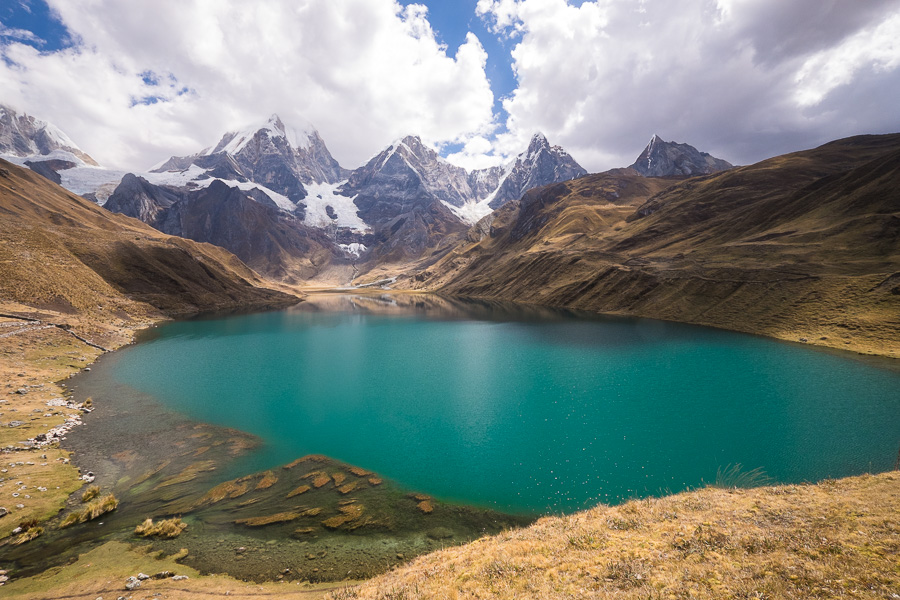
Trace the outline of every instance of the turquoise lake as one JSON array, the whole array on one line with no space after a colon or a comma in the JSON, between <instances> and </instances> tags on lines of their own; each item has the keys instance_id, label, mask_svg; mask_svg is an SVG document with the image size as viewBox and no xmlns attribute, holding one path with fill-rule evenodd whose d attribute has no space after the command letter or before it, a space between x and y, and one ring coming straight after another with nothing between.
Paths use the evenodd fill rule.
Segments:
<instances>
[{"instance_id":1,"label":"turquoise lake","mask_svg":"<svg viewBox=\"0 0 900 600\"><path fill-rule=\"evenodd\" d=\"M106 375L196 420L239 429L263 439L263 446L233 467L244 473L280 465L306 454L323 454L376 472L404 486L446 500L516 512L558 513L696 486L715 480L718 469L740 463L745 470L761 468L776 482L801 482L892 469L900 442L900 373L874 364L807 347L712 329L649 320L616 318L511 305L441 300L337 297L314 300L285 311L170 323L154 330L142 342L113 355L101 366Z\"/></svg>"}]
</instances>

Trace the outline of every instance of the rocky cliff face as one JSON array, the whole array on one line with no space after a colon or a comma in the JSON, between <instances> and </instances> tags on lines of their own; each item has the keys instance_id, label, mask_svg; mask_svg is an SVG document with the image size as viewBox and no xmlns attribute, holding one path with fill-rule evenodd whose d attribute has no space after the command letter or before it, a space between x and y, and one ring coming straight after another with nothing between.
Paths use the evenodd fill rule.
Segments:
<instances>
[{"instance_id":1,"label":"rocky cliff face","mask_svg":"<svg viewBox=\"0 0 900 600\"><path fill-rule=\"evenodd\" d=\"M530 189L583 176L587 172L559 146L551 146L543 134L535 134L526 150L504 167L498 166L469 172L448 162L414 136L408 136L390 146L363 166L352 173L347 183L341 189L341 193L354 197L362 217L368 222L375 222L407 212L413 205L424 206L435 200L439 201L460 220L469 225L473 224L492 210L513 199L518 199Z\"/></svg>"},{"instance_id":2,"label":"rocky cliff face","mask_svg":"<svg viewBox=\"0 0 900 600\"><path fill-rule=\"evenodd\" d=\"M104 206L107 210L135 218L157 228L160 220L171 206L182 199L182 195L174 191L150 183L145 179L129 173L124 176L121 182Z\"/></svg>"},{"instance_id":3,"label":"rocky cliff face","mask_svg":"<svg viewBox=\"0 0 900 600\"><path fill-rule=\"evenodd\" d=\"M659 136L655 134L636 161L630 166L642 175L652 177L681 176L691 176L715 173L733 168L731 164L726 161L716 158L689 145L663 141Z\"/></svg>"},{"instance_id":4,"label":"rocky cliff face","mask_svg":"<svg viewBox=\"0 0 900 600\"><path fill-rule=\"evenodd\" d=\"M164 233L219 246L231 252L257 271L271 277L287 281L295 281L315 277L320 269L341 255L337 247L322 231L305 226L299 218L277 207L266 194L258 190L241 190L216 179L206 188L190 191L182 191L152 184L145 179L129 173L110 197L104 208L140 219Z\"/></svg>"}]
</instances>

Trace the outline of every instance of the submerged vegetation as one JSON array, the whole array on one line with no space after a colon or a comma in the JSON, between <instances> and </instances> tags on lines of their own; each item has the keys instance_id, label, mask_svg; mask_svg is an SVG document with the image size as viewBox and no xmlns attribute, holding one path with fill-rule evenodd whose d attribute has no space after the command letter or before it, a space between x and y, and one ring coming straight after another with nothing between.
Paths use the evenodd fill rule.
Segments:
<instances>
[{"instance_id":1,"label":"submerged vegetation","mask_svg":"<svg viewBox=\"0 0 900 600\"><path fill-rule=\"evenodd\" d=\"M170 539L178 537L187 527L187 524L182 521L182 519L176 517L155 522L149 517L142 523L136 527L134 533L139 536L144 537L157 537L165 539Z\"/></svg>"}]
</instances>

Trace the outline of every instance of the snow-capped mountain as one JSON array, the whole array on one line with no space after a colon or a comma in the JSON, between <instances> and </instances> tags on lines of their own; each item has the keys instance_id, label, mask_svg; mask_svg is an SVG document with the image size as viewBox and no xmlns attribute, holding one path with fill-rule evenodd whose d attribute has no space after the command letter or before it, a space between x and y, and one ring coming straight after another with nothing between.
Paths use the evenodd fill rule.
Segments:
<instances>
[{"instance_id":1,"label":"snow-capped mountain","mask_svg":"<svg viewBox=\"0 0 900 600\"><path fill-rule=\"evenodd\" d=\"M689 176L709 174L730 169L733 165L723 160L716 158L705 152L701 152L691 145L665 141L655 134L636 160L630 167L645 176L652 177L679 176Z\"/></svg>"},{"instance_id":2,"label":"snow-capped mountain","mask_svg":"<svg viewBox=\"0 0 900 600\"><path fill-rule=\"evenodd\" d=\"M584 176L588 173L561 146L551 146L546 137L541 133L535 133L532 138L527 149L503 167L498 167L473 172L472 177L484 185L483 190L495 181L494 189L484 196L479 196L453 211L467 222L473 223L509 201L521 198L523 194L531 189Z\"/></svg>"},{"instance_id":3,"label":"snow-capped mountain","mask_svg":"<svg viewBox=\"0 0 900 600\"><path fill-rule=\"evenodd\" d=\"M317 130L308 123L299 128L286 125L278 115L274 114L262 125L226 133L216 145L190 156L171 158L142 176L152 183L158 176L178 177L182 174L191 173L188 186L208 186L210 177L221 180L245 190L259 189L281 209L292 213L301 219L305 225L327 229L344 228L361 232L369 227L359 216L351 198L336 193L337 188L344 183L349 172L333 158Z\"/></svg>"},{"instance_id":4,"label":"snow-capped mountain","mask_svg":"<svg viewBox=\"0 0 900 600\"><path fill-rule=\"evenodd\" d=\"M0 105L0 155L39 162L49 160L59 160L71 162L75 164L86 164L97 166L96 161L77 146L64 132L54 125L23 113L19 115L15 109L5 105Z\"/></svg>"},{"instance_id":5,"label":"snow-capped mountain","mask_svg":"<svg viewBox=\"0 0 900 600\"><path fill-rule=\"evenodd\" d=\"M90 198L110 210L135 217L167 233L222 245L264 273L286 277L288 263L297 265L303 252L313 251L326 262L334 257L358 260L409 260L444 247L493 209L533 188L583 175L585 171L561 148L550 145L542 134L535 135L526 151L505 165L471 172L450 163L416 136L402 137L353 172L339 166L313 125L289 126L276 114L258 126L223 134L218 143L191 156L174 156L147 172L127 172L101 168L55 127L4 109L3 149L21 164L26 164L75 193ZM22 156L37 156L35 152L50 152L38 164ZM66 160L49 162L48 157L63 153Z\"/></svg>"},{"instance_id":6,"label":"snow-capped mountain","mask_svg":"<svg viewBox=\"0 0 900 600\"><path fill-rule=\"evenodd\" d=\"M469 171L449 163L415 136L408 136L394 143L351 174L346 185L340 188L341 193L352 194L363 218L368 221L370 215L376 219L400 214L415 204L422 204L437 199L462 221L470 226L509 200L517 199L529 189L579 177L588 173L560 146L551 146L544 135L539 133L534 135L527 149L504 166Z\"/></svg>"},{"instance_id":7,"label":"snow-capped mountain","mask_svg":"<svg viewBox=\"0 0 900 600\"><path fill-rule=\"evenodd\" d=\"M244 180L260 184L286 197L297 206L308 194L305 186L311 184L334 184L344 180L346 172L331 155L321 137L312 125L306 124L301 128L287 127L278 115L273 114L263 125L238 131L226 133L216 145L192 156L171 158L151 171L156 172L181 171L192 166L202 167L212 176L224 179Z\"/></svg>"}]
</instances>

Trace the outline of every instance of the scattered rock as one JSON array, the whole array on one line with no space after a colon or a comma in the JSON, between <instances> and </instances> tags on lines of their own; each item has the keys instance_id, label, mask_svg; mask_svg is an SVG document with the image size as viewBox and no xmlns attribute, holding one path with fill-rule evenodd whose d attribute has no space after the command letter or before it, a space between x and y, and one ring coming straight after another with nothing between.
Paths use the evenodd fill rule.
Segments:
<instances>
[{"instance_id":1,"label":"scattered rock","mask_svg":"<svg viewBox=\"0 0 900 600\"><path fill-rule=\"evenodd\" d=\"M185 580L189 579L189 577L185 575L176 575L172 577L172 580L176 581Z\"/></svg>"},{"instance_id":2,"label":"scattered rock","mask_svg":"<svg viewBox=\"0 0 900 600\"><path fill-rule=\"evenodd\" d=\"M152 576L152 579L158 580L161 579L166 579L172 577L176 574L170 571L163 571L158 573L157 573Z\"/></svg>"},{"instance_id":3,"label":"scattered rock","mask_svg":"<svg viewBox=\"0 0 900 600\"><path fill-rule=\"evenodd\" d=\"M141 585L141 583L136 577L132 576L126 580L125 585L126 590L131 591L138 589Z\"/></svg>"},{"instance_id":4,"label":"scattered rock","mask_svg":"<svg viewBox=\"0 0 900 600\"><path fill-rule=\"evenodd\" d=\"M10 511L5 507L0 507L0 518L1 518L9 514Z\"/></svg>"},{"instance_id":5,"label":"scattered rock","mask_svg":"<svg viewBox=\"0 0 900 600\"><path fill-rule=\"evenodd\" d=\"M149 575L143 573L139 573L137 576L137 579L142 581L147 580L151 578Z\"/></svg>"}]
</instances>

